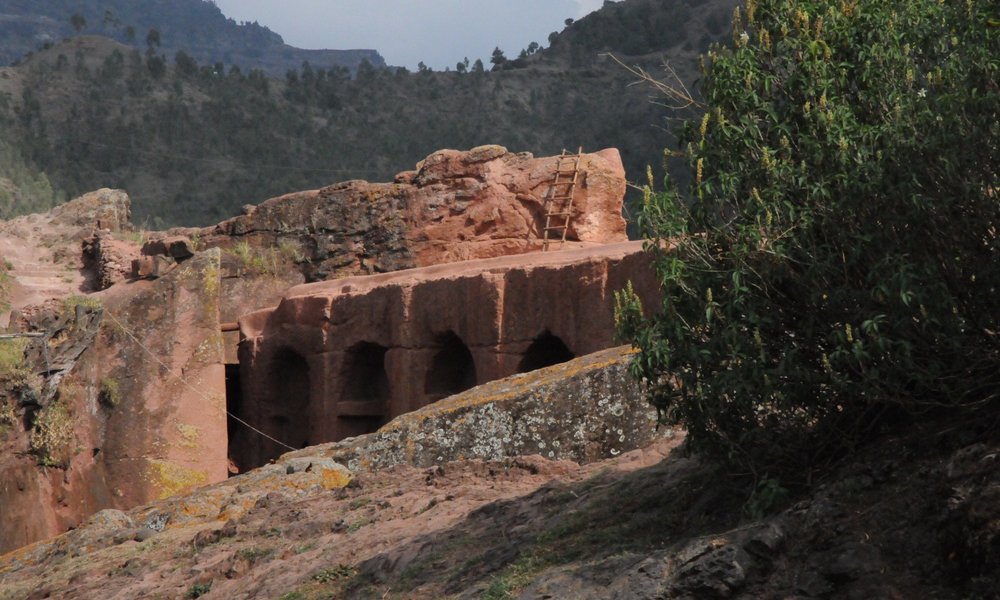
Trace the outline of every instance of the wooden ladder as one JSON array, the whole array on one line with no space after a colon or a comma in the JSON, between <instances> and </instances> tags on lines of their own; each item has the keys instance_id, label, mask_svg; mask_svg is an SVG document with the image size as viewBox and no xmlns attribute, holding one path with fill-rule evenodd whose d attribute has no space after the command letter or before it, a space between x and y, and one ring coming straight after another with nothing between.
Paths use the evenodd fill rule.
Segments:
<instances>
[{"instance_id":1,"label":"wooden ladder","mask_svg":"<svg viewBox=\"0 0 1000 600\"><path fill-rule=\"evenodd\" d=\"M557 159L556 170L546 200L546 208L545 223L543 231L543 251L547 251L552 243L558 241L560 245L566 241L567 232L570 227L574 205L574 193L579 177L579 168L582 156L582 146L575 155L567 153L565 148ZM565 165L570 161L572 165L572 171ZM551 236L552 232L562 232L553 234L559 238Z\"/></svg>"}]
</instances>

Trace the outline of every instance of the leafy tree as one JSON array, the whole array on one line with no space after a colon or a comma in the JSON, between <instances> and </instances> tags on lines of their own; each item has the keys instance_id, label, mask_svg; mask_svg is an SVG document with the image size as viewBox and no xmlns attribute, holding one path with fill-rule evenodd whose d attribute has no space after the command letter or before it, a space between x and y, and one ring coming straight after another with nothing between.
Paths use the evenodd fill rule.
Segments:
<instances>
[{"instance_id":1,"label":"leafy tree","mask_svg":"<svg viewBox=\"0 0 1000 600\"><path fill-rule=\"evenodd\" d=\"M686 197L674 189L652 194L652 176L639 219L664 290L658 314L643 318L637 298L627 290L617 297L616 317L622 333L639 348L633 372L649 381L650 398L665 421L685 423L693 447L761 473L764 469L797 468L834 459L893 419L910 419L929 411L995 408L1000 390L1000 205L997 188L1000 158L1000 29L989 25L993 0L816 3L804 0L749 0L745 24L737 11L732 48L711 50L705 65L704 116L682 130L683 154L695 176ZM677 98L693 100L678 87L664 87Z\"/></svg>"},{"instance_id":2,"label":"leafy tree","mask_svg":"<svg viewBox=\"0 0 1000 600\"><path fill-rule=\"evenodd\" d=\"M186 76L192 76L198 73L198 62L181 49L175 55L175 63L179 72Z\"/></svg>"},{"instance_id":3,"label":"leafy tree","mask_svg":"<svg viewBox=\"0 0 1000 600\"><path fill-rule=\"evenodd\" d=\"M102 21L102 26L106 28L110 25L116 27L120 25L120 21L114 14L111 10L105 10L104 15Z\"/></svg>"},{"instance_id":4,"label":"leafy tree","mask_svg":"<svg viewBox=\"0 0 1000 600\"><path fill-rule=\"evenodd\" d=\"M159 31L155 28L151 28L148 33L146 39L147 46L150 50L155 47L159 47L161 44L161 35Z\"/></svg>"},{"instance_id":5,"label":"leafy tree","mask_svg":"<svg viewBox=\"0 0 1000 600\"><path fill-rule=\"evenodd\" d=\"M166 60L161 56L153 54L148 54L146 60L146 64L150 74L156 79L162 78L166 73Z\"/></svg>"},{"instance_id":6,"label":"leafy tree","mask_svg":"<svg viewBox=\"0 0 1000 600\"><path fill-rule=\"evenodd\" d=\"M82 31L86 27L87 23L86 19L79 13L74 13L70 19L70 23L74 30L78 33Z\"/></svg>"},{"instance_id":7,"label":"leafy tree","mask_svg":"<svg viewBox=\"0 0 1000 600\"><path fill-rule=\"evenodd\" d=\"M495 47L490 60L494 70L501 68L508 60L503 51L499 47Z\"/></svg>"}]
</instances>

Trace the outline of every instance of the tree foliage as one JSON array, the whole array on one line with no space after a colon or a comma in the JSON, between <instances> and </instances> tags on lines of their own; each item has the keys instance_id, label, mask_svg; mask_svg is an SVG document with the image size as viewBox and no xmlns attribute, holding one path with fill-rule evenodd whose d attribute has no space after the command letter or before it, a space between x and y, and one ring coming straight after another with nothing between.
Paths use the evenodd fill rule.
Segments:
<instances>
[{"instance_id":1,"label":"tree foliage","mask_svg":"<svg viewBox=\"0 0 1000 600\"><path fill-rule=\"evenodd\" d=\"M650 397L665 421L686 423L693 447L756 470L828 460L861 441L888 418L909 418L929 410L992 407L1000 393L1000 205L997 186L1000 169L1000 30L991 24L992 1L943 2L912 0L814 2L806 0L752 0L734 17L732 46L708 52L705 68L703 117L684 126L682 152L694 174L688 193L648 191L639 219L663 285L664 300L657 315L645 318L634 294L619 294L616 314L622 334L641 350L632 367L650 383Z\"/></svg>"}]
</instances>

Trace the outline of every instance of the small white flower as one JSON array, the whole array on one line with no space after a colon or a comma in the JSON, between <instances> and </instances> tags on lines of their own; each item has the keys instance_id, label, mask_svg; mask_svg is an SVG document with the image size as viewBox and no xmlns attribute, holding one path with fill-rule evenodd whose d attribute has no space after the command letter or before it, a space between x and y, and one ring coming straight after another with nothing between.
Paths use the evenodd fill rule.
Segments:
<instances>
[{"instance_id":1,"label":"small white flower","mask_svg":"<svg viewBox=\"0 0 1000 600\"><path fill-rule=\"evenodd\" d=\"M918 97L922 98L926 97L927 93L927 89L921 88L917 93Z\"/></svg>"},{"instance_id":2,"label":"small white flower","mask_svg":"<svg viewBox=\"0 0 1000 600\"><path fill-rule=\"evenodd\" d=\"M749 41L749 37L748 33L744 31L745 32L741 32L740 37L741 44L744 45Z\"/></svg>"}]
</instances>

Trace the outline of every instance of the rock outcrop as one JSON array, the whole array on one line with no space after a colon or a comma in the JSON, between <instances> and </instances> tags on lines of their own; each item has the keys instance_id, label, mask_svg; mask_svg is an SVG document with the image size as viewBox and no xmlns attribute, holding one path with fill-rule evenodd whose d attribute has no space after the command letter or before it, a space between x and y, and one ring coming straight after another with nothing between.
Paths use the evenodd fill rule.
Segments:
<instances>
[{"instance_id":1,"label":"rock outcrop","mask_svg":"<svg viewBox=\"0 0 1000 600\"><path fill-rule=\"evenodd\" d=\"M0 466L0 552L66 531L103 507L126 508L227 478L224 366L218 313L219 285L219 250L203 253L161 280L121 286L33 313L21 324L27 329L43 332L44 337L28 346L20 363L27 379L16 394L8 387L0 400L0 407L9 417L2 426Z\"/></svg>"},{"instance_id":2,"label":"rock outcrop","mask_svg":"<svg viewBox=\"0 0 1000 600\"><path fill-rule=\"evenodd\" d=\"M114 232L126 231L131 229L131 202L129 196L122 190L116 190L104 188L99 190L86 194L72 201L54 208L50 213L55 223L86 229L108 230Z\"/></svg>"},{"instance_id":3,"label":"rock outcrop","mask_svg":"<svg viewBox=\"0 0 1000 600\"><path fill-rule=\"evenodd\" d=\"M395 417L481 383L560 362L614 345L610 294L631 279L644 297L656 296L646 256L626 240L621 210L626 182L617 150L581 155L568 241L550 247L563 251L525 255L542 248L545 215L558 160L511 153L496 145L467 151L441 150L386 185L354 181L272 199L212 228L136 234L129 223L130 201L125 192L99 189L50 212L0 224L0 252L11 264L14 329L43 336L22 357L26 375L0 392L0 552L75 527L96 510L126 508L220 480L236 469L262 464L285 450L370 432ZM589 441L566 442L566 456L589 460L596 447ZM528 432L511 429L518 441Z\"/></svg>"},{"instance_id":4,"label":"rock outcrop","mask_svg":"<svg viewBox=\"0 0 1000 600\"><path fill-rule=\"evenodd\" d=\"M130 199L122 190L102 189L82 196L43 214L28 215L0 223L0 263L5 274L0 283L0 314L0 327L7 326L11 320L16 322L22 310L53 300L96 291L123 278L122 270L130 266L131 256L138 253L138 248L124 239L113 239L129 229Z\"/></svg>"},{"instance_id":5,"label":"rock outcrop","mask_svg":"<svg viewBox=\"0 0 1000 600\"><path fill-rule=\"evenodd\" d=\"M96 598L105 585L108 571L105 560L121 565L153 546L190 549L193 554L243 543L254 521L281 507L345 498L367 484L358 481L372 472L387 472L404 467L435 467L420 479L420 488L431 488L452 460L462 458L481 468L533 471L538 483L555 471L549 463L554 458L591 462L618 455L671 433L654 429L655 413L644 401L638 385L625 371L632 352L621 347L491 384L438 404L400 417L384 432L289 454L244 475L125 511L103 510L71 532L0 557L0 585L0 600L26 591L22 584L39 576L39 565L54 565L65 557L92 557L81 569L54 568L40 589L61 590L75 598ZM304 531L341 537L361 529L365 524L338 519L331 512L324 522L303 522ZM218 574L213 567L194 577L222 593L226 584L210 585ZM237 566L227 575L236 591L243 573L254 565ZM130 594L141 596L153 590L130 576ZM417 517L435 506L425 501L411 510ZM186 588L193 582L182 576L168 585ZM280 541L282 536L273 521L268 535ZM577 466L569 462L552 462L565 472ZM388 493L379 495L379 505L390 506ZM376 548L369 543L363 557L373 556ZM103 571L100 578L86 573L94 567ZM527 454L544 454L550 458L532 457L512 460ZM160 579L149 583L164 590ZM138 563L133 563L133 575L139 575ZM369 504L365 499L355 509Z\"/></svg>"},{"instance_id":6,"label":"rock outcrop","mask_svg":"<svg viewBox=\"0 0 1000 600\"><path fill-rule=\"evenodd\" d=\"M271 436L294 448L372 432L393 418L479 384L561 362L614 346L613 293L631 281L639 295L651 305L658 296L658 288L641 241L589 248L464 262L366 277L354 277L293 287L275 308L242 317L240 359L242 394L235 412ZM281 447L250 431L239 430L233 440L234 456L242 467L260 465L281 452Z\"/></svg>"},{"instance_id":7,"label":"rock outcrop","mask_svg":"<svg viewBox=\"0 0 1000 600\"><path fill-rule=\"evenodd\" d=\"M594 462L649 445L657 437L656 410L645 401L641 387L628 373L628 365L633 356L631 349L623 346L595 353L564 363L487 383L395 419L375 433L285 455L282 460L327 458L348 466L352 471L365 470L379 471L403 464L421 467L429 467L459 460L476 459L494 461L525 455L537 454L553 460L568 460L580 463Z\"/></svg>"},{"instance_id":8,"label":"rock outcrop","mask_svg":"<svg viewBox=\"0 0 1000 600\"><path fill-rule=\"evenodd\" d=\"M300 268L309 282L350 275L369 274L452 262L541 251L547 199L557 164L558 157L536 158L527 153L514 154L499 146L484 146L465 152L444 149L427 157L416 170L399 174L394 183L343 182L314 191L300 192L268 200L244 214L197 233L204 244L227 246L244 239L257 248L281 248ZM618 150L610 149L582 155L567 248L626 241L625 222L621 216L626 180Z\"/></svg>"}]
</instances>

